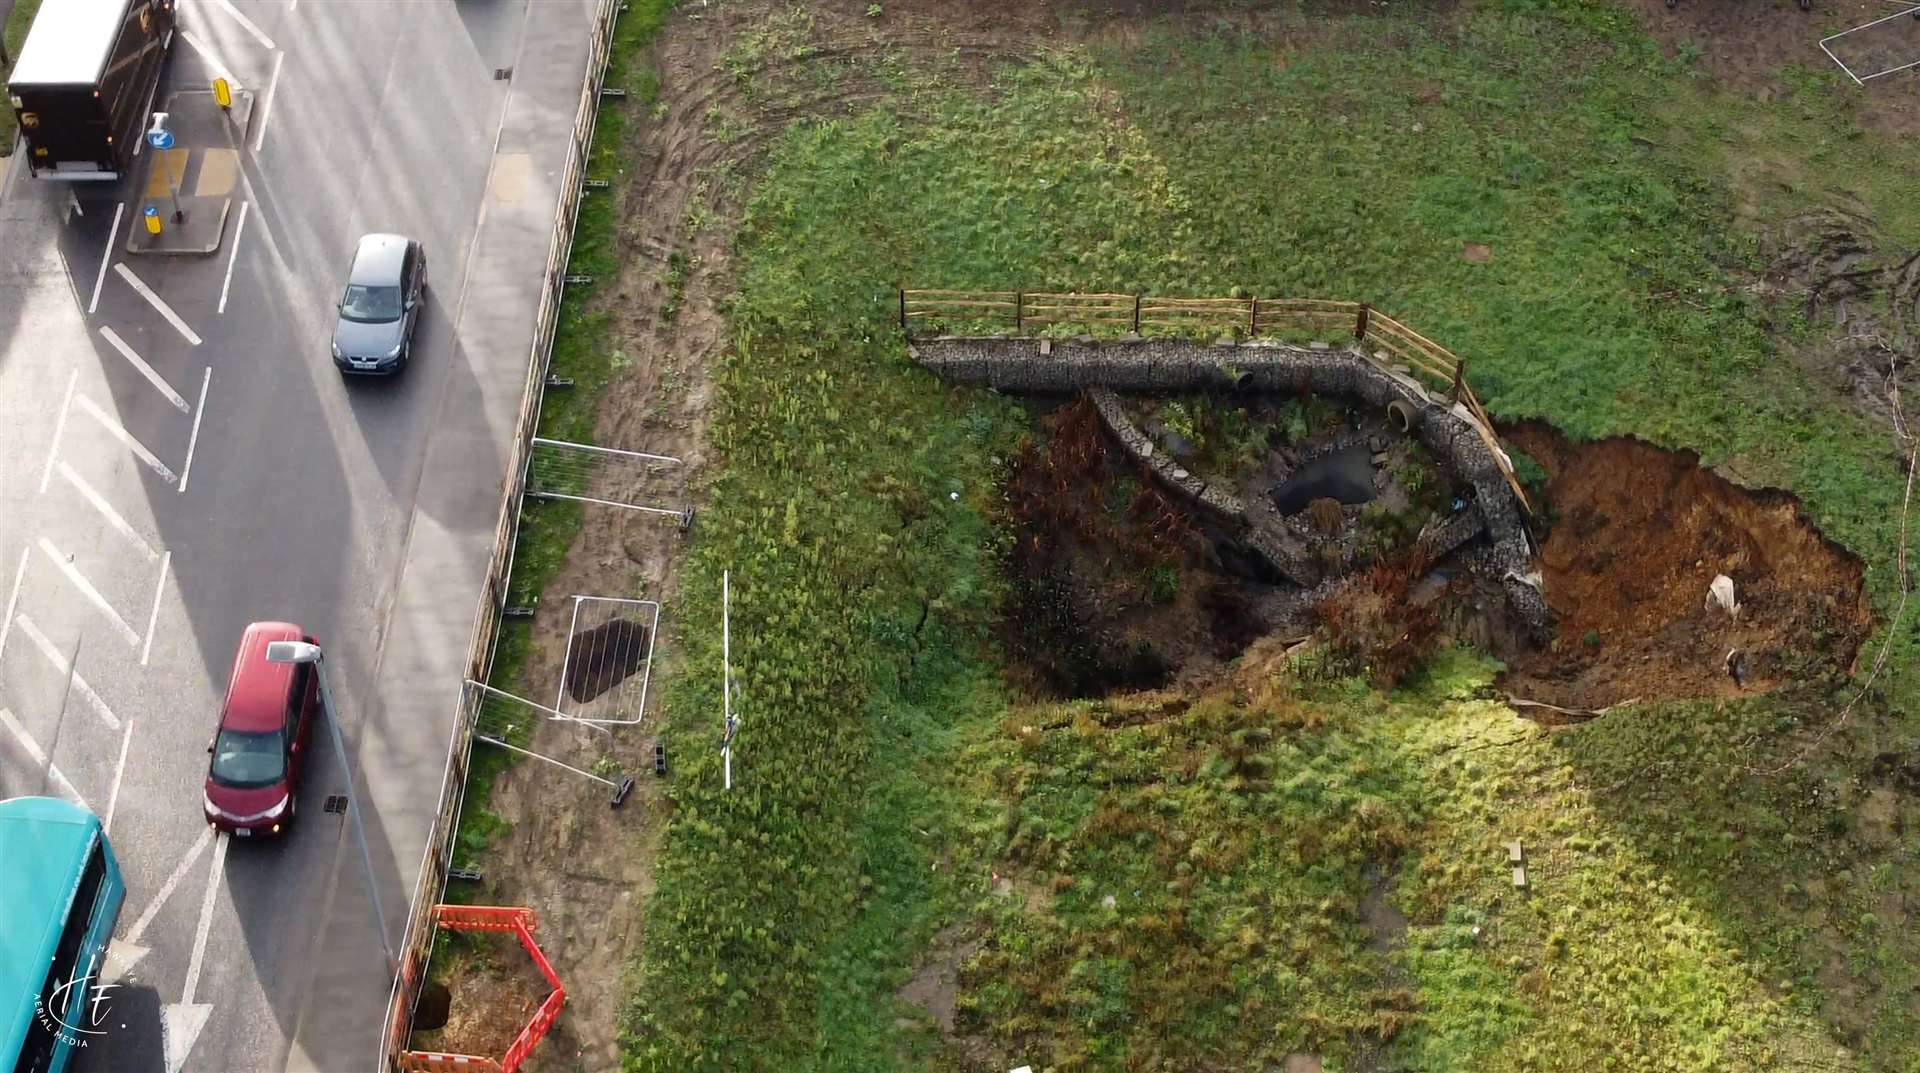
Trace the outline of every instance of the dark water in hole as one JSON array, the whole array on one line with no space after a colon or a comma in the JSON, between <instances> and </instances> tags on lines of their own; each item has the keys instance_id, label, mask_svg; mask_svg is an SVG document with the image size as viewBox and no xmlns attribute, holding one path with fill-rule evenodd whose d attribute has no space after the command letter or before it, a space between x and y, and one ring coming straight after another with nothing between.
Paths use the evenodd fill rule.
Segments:
<instances>
[{"instance_id":1,"label":"dark water in hole","mask_svg":"<svg viewBox=\"0 0 1920 1073\"><path fill-rule=\"evenodd\" d=\"M1304 509L1314 499L1331 498L1348 505L1370 502L1374 497L1372 454L1364 444L1327 454L1305 465L1286 480L1275 486L1268 492L1281 514L1292 515Z\"/></svg>"},{"instance_id":2,"label":"dark water in hole","mask_svg":"<svg viewBox=\"0 0 1920 1073\"><path fill-rule=\"evenodd\" d=\"M649 646L647 627L625 619L615 619L575 636L566 676L567 693L576 703L584 703L608 691L634 673L646 662Z\"/></svg>"}]
</instances>

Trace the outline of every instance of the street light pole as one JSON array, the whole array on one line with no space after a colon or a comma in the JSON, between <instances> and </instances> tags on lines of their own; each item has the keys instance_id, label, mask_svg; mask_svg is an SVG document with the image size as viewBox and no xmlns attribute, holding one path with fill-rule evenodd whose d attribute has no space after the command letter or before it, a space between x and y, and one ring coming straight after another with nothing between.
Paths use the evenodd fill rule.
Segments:
<instances>
[{"instance_id":1,"label":"street light pole","mask_svg":"<svg viewBox=\"0 0 1920 1073\"><path fill-rule=\"evenodd\" d=\"M386 920L380 899L353 785L353 780L324 668L324 653L318 646L307 642L273 642L268 645L267 657L270 662L301 664L312 664L317 678L323 713L345 783L348 811L363 861L366 882L375 912L380 940L388 963L390 976L398 974L398 963L388 937Z\"/></svg>"},{"instance_id":2,"label":"street light pole","mask_svg":"<svg viewBox=\"0 0 1920 1073\"><path fill-rule=\"evenodd\" d=\"M375 911L382 947L388 963L390 975L397 975L398 963L388 937L387 924L374 875L351 773L324 667L324 656L318 656L314 661L325 718L347 791L348 811L363 860L366 881Z\"/></svg>"}]
</instances>

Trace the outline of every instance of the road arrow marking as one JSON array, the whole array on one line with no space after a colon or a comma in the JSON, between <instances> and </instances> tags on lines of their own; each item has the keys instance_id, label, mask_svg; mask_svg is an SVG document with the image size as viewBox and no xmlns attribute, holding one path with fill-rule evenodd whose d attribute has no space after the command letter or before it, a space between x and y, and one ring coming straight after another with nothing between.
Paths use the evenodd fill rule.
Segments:
<instances>
[{"instance_id":1,"label":"road arrow marking","mask_svg":"<svg viewBox=\"0 0 1920 1073\"><path fill-rule=\"evenodd\" d=\"M225 853L232 840L222 832L218 837L209 879L204 895L182 999L183 1004L192 1005L198 982L224 868Z\"/></svg>"},{"instance_id":2,"label":"road arrow marking","mask_svg":"<svg viewBox=\"0 0 1920 1073\"><path fill-rule=\"evenodd\" d=\"M178 1073L206 1024L212 1008L210 1004L172 1003L163 1005L161 1026L166 1073Z\"/></svg>"},{"instance_id":3,"label":"road arrow marking","mask_svg":"<svg viewBox=\"0 0 1920 1073\"><path fill-rule=\"evenodd\" d=\"M115 940L109 947L104 977L105 982L124 982L132 979L131 971L142 960L149 950L146 946L121 940Z\"/></svg>"}]
</instances>

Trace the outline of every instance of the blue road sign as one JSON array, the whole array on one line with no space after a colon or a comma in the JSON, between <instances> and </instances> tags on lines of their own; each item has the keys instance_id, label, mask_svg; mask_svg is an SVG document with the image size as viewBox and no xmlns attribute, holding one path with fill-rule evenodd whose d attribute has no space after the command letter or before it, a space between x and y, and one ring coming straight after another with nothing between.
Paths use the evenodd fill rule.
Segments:
<instances>
[{"instance_id":1,"label":"blue road sign","mask_svg":"<svg viewBox=\"0 0 1920 1073\"><path fill-rule=\"evenodd\" d=\"M170 130L161 129L147 131L147 140L149 145L155 149L164 150L172 148L174 144L174 136Z\"/></svg>"},{"instance_id":2,"label":"blue road sign","mask_svg":"<svg viewBox=\"0 0 1920 1073\"><path fill-rule=\"evenodd\" d=\"M143 215L147 217L154 217L158 215L157 209L152 205L146 205L143 211Z\"/></svg>"}]
</instances>

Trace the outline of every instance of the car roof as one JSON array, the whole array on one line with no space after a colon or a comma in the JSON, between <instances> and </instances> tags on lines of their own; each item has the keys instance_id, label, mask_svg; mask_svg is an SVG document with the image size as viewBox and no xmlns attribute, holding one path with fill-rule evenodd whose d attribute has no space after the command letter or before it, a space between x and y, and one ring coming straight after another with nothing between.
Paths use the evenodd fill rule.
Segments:
<instances>
[{"instance_id":1,"label":"car roof","mask_svg":"<svg viewBox=\"0 0 1920 1073\"><path fill-rule=\"evenodd\" d=\"M362 237L359 241L350 270L348 282L352 284L376 286L393 286L399 283L401 267L408 240L399 234L373 233Z\"/></svg>"},{"instance_id":2,"label":"car roof","mask_svg":"<svg viewBox=\"0 0 1920 1073\"><path fill-rule=\"evenodd\" d=\"M273 642L303 640L300 627L284 622L259 622L249 626L243 635L234 663L220 721L221 729L256 732L278 729L284 725L288 695L295 664L270 663L266 657L267 645Z\"/></svg>"}]
</instances>

